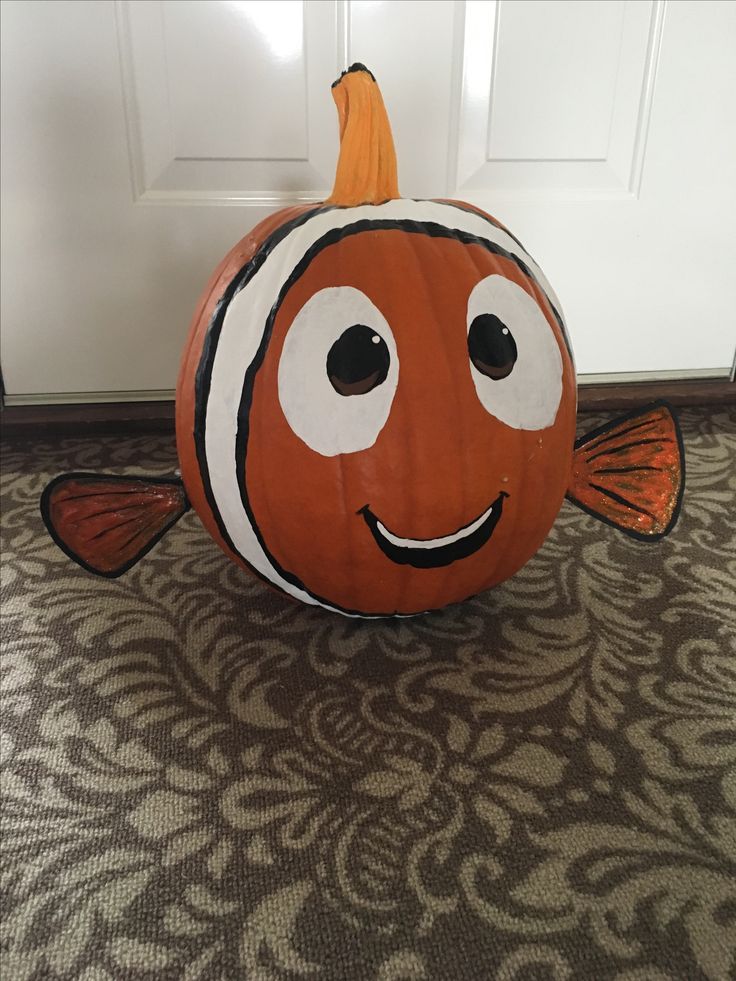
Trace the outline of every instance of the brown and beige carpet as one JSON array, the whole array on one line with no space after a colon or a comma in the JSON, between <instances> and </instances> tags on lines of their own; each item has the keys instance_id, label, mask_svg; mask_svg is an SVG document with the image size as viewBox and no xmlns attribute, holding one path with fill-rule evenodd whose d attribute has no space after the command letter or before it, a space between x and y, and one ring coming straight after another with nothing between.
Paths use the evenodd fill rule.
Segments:
<instances>
[{"instance_id":1,"label":"brown and beige carpet","mask_svg":"<svg viewBox=\"0 0 736 981\"><path fill-rule=\"evenodd\" d=\"M727 981L736 966L736 408L682 412L689 473L683 515L675 533L657 546L641 546L566 504L545 547L516 578L491 593L441 613L406 621L356 622L291 604L231 566L190 513L139 566L117 582L94 579L72 564L47 538L38 515L38 497L48 478L63 470L167 474L176 466L171 440L147 437L6 444L3 462L3 942L3 979L159 979L391 981L490 979L660 981L671 979Z\"/></svg>"}]
</instances>

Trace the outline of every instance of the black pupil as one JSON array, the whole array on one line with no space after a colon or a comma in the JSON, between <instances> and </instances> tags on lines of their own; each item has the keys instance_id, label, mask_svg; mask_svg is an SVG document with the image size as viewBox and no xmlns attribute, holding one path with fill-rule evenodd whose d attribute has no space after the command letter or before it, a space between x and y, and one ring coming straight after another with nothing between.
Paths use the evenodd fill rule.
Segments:
<instances>
[{"instance_id":1,"label":"black pupil","mask_svg":"<svg viewBox=\"0 0 736 981\"><path fill-rule=\"evenodd\" d=\"M470 358L477 370L491 379L498 380L507 377L511 372L517 359L517 347L509 328L494 314L481 314L473 319L468 336L468 347Z\"/></svg>"},{"instance_id":2,"label":"black pupil","mask_svg":"<svg viewBox=\"0 0 736 981\"><path fill-rule=\"evenodd\" d=\"M339 394L346 396L365 394L383 382L387 377L390 361L390 355L385 341L370 327L360 324L355 324L344 331L328 352L326 365L327 373L332 385Z\"/></svg>"}]
</instances>

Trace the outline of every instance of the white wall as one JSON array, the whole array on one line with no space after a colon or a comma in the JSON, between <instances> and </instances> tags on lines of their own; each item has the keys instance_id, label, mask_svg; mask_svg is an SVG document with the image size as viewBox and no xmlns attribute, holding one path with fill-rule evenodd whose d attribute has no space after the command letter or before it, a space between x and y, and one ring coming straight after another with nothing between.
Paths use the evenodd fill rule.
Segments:
<instances>
[{"instance_id":1,"label":"white wall","mask_svg":"<svg viewBox=\"0 0 736 981\"><path fill-rule=\"evenodd\" d=\"M728 373L736 344L736 247L731 229L736 219L736 3L704 0L450 0L166 1L146 0L6 0L2 5L2 369L9 402L167 397L174 385L180 352L197 295L222 253L271 210L295 201L318 199L330 190L337 148L337 125L329 88L338 71L354 59L368 63L379 79L394 127L402 192L407 196L451 196L478 203L511 227L543 266L565 305L581 373Z\"/></svg>"}]
</instances>

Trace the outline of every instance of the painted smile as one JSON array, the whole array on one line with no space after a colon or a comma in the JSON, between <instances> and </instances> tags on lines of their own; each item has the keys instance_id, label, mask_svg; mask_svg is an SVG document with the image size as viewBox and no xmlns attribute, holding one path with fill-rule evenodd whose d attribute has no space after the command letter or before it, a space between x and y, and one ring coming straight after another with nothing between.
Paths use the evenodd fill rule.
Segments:
<instances>
[{"instance_id":1,"label":"painted smile","mask_svg":"<svg viewBox=\"0 0 736 981\"><path fill-rule=\"evenodd\" d=\"M362 515L379 547L388 558L397 563L425 569L441 567L473 554L489 540L502 514L503 500L509 495L502 491L491 505L479 516L467 525L447 536L427 540L402 538L388 530L366 505L357 512Z\"/></svg>"}]
</instances>

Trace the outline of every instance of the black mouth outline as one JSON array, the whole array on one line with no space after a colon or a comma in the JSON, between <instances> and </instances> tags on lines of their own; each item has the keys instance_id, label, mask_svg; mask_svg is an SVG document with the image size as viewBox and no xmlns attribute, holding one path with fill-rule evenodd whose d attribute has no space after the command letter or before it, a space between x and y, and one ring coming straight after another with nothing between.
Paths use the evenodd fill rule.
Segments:
<instances>
[{"instance_id":1,"label":"black mouth outline","mask_svg":"<svg viewBox=\"0 0 736 981\"><path fill-rule=\"evenodd\" d=\"M356 513L362 515L376 542L383 553L395 563L425 569L442 567L475 553L489 540L502 514L503 502L509 495L502 490L490 507L490 512L487 517L473 533L446 544L429 548L396 545L385 537L378 527L379 521L367 504ZM458 534L476 522L476 517L452 534Z\"/></svg>"}]
</instances>

